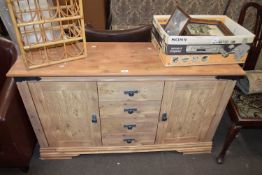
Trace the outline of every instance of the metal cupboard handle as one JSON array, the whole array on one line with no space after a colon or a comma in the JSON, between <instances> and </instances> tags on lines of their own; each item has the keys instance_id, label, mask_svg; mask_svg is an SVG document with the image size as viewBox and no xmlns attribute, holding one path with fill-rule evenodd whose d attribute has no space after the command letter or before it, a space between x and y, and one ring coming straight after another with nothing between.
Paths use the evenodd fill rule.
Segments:
<instances>
[{"instance_id":1,"label":"metal cupboard handle","mask_svg":"<svg viewBox=\"0 0 262 175\"><path fill-rule=\"evenodd\" d=\"M129 129L127 130L132 130L135 126L136 128L136 124L127 124L122 127Z\"/></svg>"},{"instance_id":2,"label":"metal cupboard handle","mask_svg":"<svg viewBox=\"0 0 262 175\"><path fill-rule=\"evenodd\" d=\"M137 111L137 108L126 108L125 107L124 112L128 112L126 113L131 114Z\"/></svg>"},{"instance_id":3,"label":"metal cupboard handle","mask_svg":"<svg viewBox=\"0 0 262 175\"><path fill-rule=\"evenodd\" d=\"M167 121L168 118L167 113L163 113L162 116L162 121Z\"/></svg>"},{"instance_id":4,"label":"metal cupboard handle","mask_svg":"<svg viewBox=\"0 0 262 175\"><path fill-rule=\"evenodd\" d=\"M126 138L128 139L124 139L122 140L128 144L130 144L134 141L136 140L133 138Z\"/></svg>"},{"instance_id":5,"label":"metal cupboard handle","mask_svg":"<svg viewBox=\"0 0 262 175\"><path fill-rule=\"evenodd\" d=\"M129 91L124 91L124 94L129 96L132 97L139 92L137 91L139 90L127 90Z\"/></svg>"},{"instance_id":6,"label":"metal cupboard handle","mask_svg":"<svg viewBox=\"0 0 262 175\"><path fill-rule=\"evenodd\" d=\"M97 123L97 118L96 114L93 114L92 117L92 123Z\"/></svg>"}]
</instances>

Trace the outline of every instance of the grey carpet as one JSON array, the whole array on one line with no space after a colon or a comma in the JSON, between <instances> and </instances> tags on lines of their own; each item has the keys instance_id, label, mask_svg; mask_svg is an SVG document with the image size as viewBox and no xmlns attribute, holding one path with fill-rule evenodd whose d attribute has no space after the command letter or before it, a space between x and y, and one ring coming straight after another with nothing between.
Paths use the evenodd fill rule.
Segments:
<instances>
[{"instance_id":1,"label":"grey carpet","mask_svg":"<svg viewBox=\"0 0 262 175\"><path fill-rule=\"evenodd\" d=\"M87 155L82 155L71 160L47 160L43 161L38 159L39 155L38 148L35 149L35 152L30 165L30 171L27 173L23 173L18 169L0 169L0 175L106 175L155 175L206 175L262 175L262 129L250 129L242 130L239 136L235 139L228 152L225 163L221 165L216 164L215 159L216 156L220 150L229 124L227 112L223 117L215 136L214 141L214 146L212 154L184 155L174 152L135 153L129 154L109 154Z\"/></svg>"}]
</instances>

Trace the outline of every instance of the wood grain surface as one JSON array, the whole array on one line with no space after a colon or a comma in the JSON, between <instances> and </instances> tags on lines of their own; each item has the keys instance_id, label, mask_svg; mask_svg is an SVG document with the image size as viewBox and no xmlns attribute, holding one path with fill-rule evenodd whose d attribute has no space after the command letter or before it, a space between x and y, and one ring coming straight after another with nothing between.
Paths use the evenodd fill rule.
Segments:
<instances>
[{"instance_id":1,"label":"wood grain surface","mask_svg":"<svg viewBox=\"0 0 262 175\"><path fill-rule=\"evenodd\" d=\"M41 159L69 159L75 156L82 154L115 153L126 153L143 152L170 151L174 151L183 152L184 154L199 153L210 153L211 151L212 146L212 142L188 142L190 143L186 143L164 144L160 144L142 145L144 146L139 145L127 146L128 145L122 146L108 146L86 147L56 147L42 148L40 149L40 153Z\"/></svg>"},{"instance_id":2,"label":"wood grain surface","mask_svg":"<svg viewBox=\"0 0 262 175\"><path fill-rule=\"evenodd\" d=\"M98 82L98 87L99 97L100 101L120 101L124 100L133 101L157 100L161 100L163 91L164 83L163 81L153 81L151 82ZM126 92L130 92L128 91L133 92L131 91L136 91L133 96L129 96Z\"/></svg>"},{"instance_id":3,"label":"wood grain surface","mask_svg":"<svg viewBox=\"0 0 262 175\"><path fill-rule=\"evenodd\" d=\"M104 102L100 101L99 103L100 117L102 118L106 118L110 117L110 118L114 117L121 118L135 118L133 117L145 118L153 116L158 116L160 111L161 101L140 101L142 102L134 101L106 101ZM134 113L128 113L128 111L124 109L136 109L132 112Z\"/></svg>"},{"instance_id":4,"label":"wood grain surface","mask_svg":"<svg viewBox=\"0 0 262 175\"><path fill-rule=\"evenodd\" d=\"M230 65L221 65L199 66L177 67L165 67L162 63L156 51L151 43L113 43L87 43L87 57L83 59L36 69L32 70L27 70L20 58L11 69L7 75L11 77L29 77L33 76L48 77L61 76L66 77L79 76L77 77L98 76L116 76L120 77L125 76L202 76L231 75L244 75L244 72L238 64Z\"/></svg>"},{"instance_id":5,"label":"wood grain surface","mask_svg":"<svg viewBox=\"0 0 262 175\"><path fill-rule=\"evenodd\" d=\"M141 133L141 132L146 133L146 132L153 133L155 134L156 132L158 120L158 115L153 115L155 116L148 116L144 118L139 117L127 118L116 117L112 118L103 118L101 119L102 135L113 134L120 134L118 133L126 134ZM132 125L134 126L131 130L124 126L127 125Z\"/></svg>"},{"instance_id":6,"label":"wood grain surface","mask_svg":"<svg viewBox=\"0 0 262 175\"><path fill-rule=\"evenodd\" d=\"M225 87L226 81L199 81L195 82L191 81L170 81L165 83L165 87L163 97L160 115L158 127L157 138L157 143L165 143L188 142L201 141L205 140L205 135L209 127L212 120L216 117L220 119L223 114L216 115L216 111L220 102ZM167 120L162 122L162 116L163 112L167 114Z\"/></svg>"},{"instance_id":7,"label":"wood grain surface","mask_svg":"<svg viewBox=\"0 0 262 175\"><path fill-rule=\"evenodd\" d=\"M108 134L102 135L102 141L104 146L130 146L137 145L141 146L146 145L151 145L155 143L155 133L153 132L148 132L144 133L140 133L124 134L120 133L109 135L111 134ZM134 140L130 143L128 143L124 140L126 139L132 139Z\"/></svg>"},{"instance_id":8,"label":"wood grain surface","mask_svg":"<svg viewBox=\"0 0 262 175\"><path fill-rule=\"evenodd\" d=\"M73 82L75 83L67 82L29 82L28 85L40 120L48 142L49 146L96 146L101 145L101 140L100 125L98 104L97 87L95 82ZM92 115L97 114L97 122L93 123Z\"/></svg>"}]
</instances>

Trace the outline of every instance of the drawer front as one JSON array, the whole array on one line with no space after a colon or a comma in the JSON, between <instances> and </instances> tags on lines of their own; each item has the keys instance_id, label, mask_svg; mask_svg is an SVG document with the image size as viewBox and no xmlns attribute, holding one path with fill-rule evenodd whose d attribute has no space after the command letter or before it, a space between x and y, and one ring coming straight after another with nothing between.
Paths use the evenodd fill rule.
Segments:
<instances>
[{"instance_id":1,"label":"drawer front","mask_svg":"<svg viewBox=\"0 0 262 175\"><path fill-rule=\"evenodd\" d=\"M164 85L164 82L157 81L154 81L150 82L102 82L98 82L98 86L99 98L100 101L119 101L132 100L136 101L151 100L161 100L162 98L163 89Z\"/></svg>"},{"instance_id":2,"label":"drawer front","mask_svg":"<svg viewBox=\"0 0 262 175\"><path fill-rule=\"evenodd\" d=\"M107 101L103 102L100 102L100 106L99 104L101 118L114 117L128 118L139 117L147 118L154 117L158 117L160 110L161 101L150 101L136 102L126 101L128 102L116 101Z\"/></svg>"},{"instance_id":3,"label":"drawer front","mask_svg":"<svg viewBox=\"0 0 262 175\"><path fill-rule=\"evenodd\" d=\"M151 145L155 143L155 134L153 133L138 133L134 134L123 134L105 135L102 137L102 141L104 146L127 146L144 145Z\"/></svg>"},{"instance_id":4,"label":"drawer front","mask_svg":"<svg viewBox=\"0 0 262 175\"><path fill-rule=\"evenodd\" d=\"M123 133L125 134L143 132L148 132L153 134L156 133L158 119L156 114L154 118L141 118L137 117L131 118L126 118L126 119L114 117L115 118L103 118L101 119L102 133L103 135L110 134L114 134Z\"/></svg>"}]
</instances>

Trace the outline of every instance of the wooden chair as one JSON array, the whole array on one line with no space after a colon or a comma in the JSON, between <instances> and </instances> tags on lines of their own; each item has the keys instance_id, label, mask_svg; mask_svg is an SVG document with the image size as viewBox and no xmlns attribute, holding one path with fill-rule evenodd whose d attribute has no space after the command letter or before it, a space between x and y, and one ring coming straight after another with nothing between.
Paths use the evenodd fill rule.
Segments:
<instances>
[{"instance_id":1,"label":"wooden chair","mask_svg":"<svg viewBox=\"0 0 262 175\"><path fill-rule=\"evenodd\" d=\"M254 128L258 127L262 128L262 108L261 110L262 102L262 94L244 95L237 87L234 91L232 96L227 106L232 124L227 133L223 147L220 153L217 158L217 163L222 164L224 161L225 155L227 150L235 137L239 132L241 128ZM238 22L239 24L243 25L244 20L246 15L246 11L251 7L256 9L257 13L255 22L254 33L256 36L250 50L248 55L247 60L244 66L244 70L252 70L255 68L262 46L262 6L258 4L253 2L249 2L244 5L241 11L240 16Z\"/></svg>"},{"instance_id":2,"label":"wooden chair","mask_svg":"<svg viewBox=\"0 0 262 175\"><path fill-rule=\"evenodd\" d=\"M152 26L150 25L146 25L137 28L125 30L98 30L94 29L91 27L86 27L85 32L86 30L86 41L89 42L149 42L151 39L151 32Z\"/></svg>"}]
</instances>

